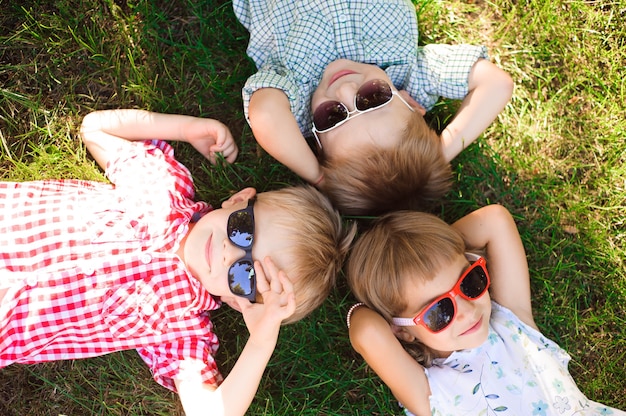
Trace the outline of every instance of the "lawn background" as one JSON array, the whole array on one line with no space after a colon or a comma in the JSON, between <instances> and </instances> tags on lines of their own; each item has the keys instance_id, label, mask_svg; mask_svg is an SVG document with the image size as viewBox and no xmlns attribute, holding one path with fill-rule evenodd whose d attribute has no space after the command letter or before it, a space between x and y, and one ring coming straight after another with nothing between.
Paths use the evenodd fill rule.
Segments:
<instances>
[{"instance_id":1,"label":"lawn background","mask_svg":"<svg viewBox=\"0 0 626 416\"><path fill-rule=\"evenodd\" d=\"M528 254L536 320L542 331L571 353L570 370L582 391L592 399L626 410L626 167L626 1L512 1L426 1L416 3L422 43L480 43L488 46L491 59L513 76L516 86L511 102L484 135L453 162L457 183L435 212L450 222L484 204L503 203L515 216ZM5 181L68 177L105 180L76 137L81 118L91 110L129 107L218 118L229 125L242 150L235 165L212 167L185 144L176 144L177 156L192 170L200 198L217 205L233 190L252 185L263 191L301 182L262 151L254 141L243 118L240 88L255 68L245 55L247 33L234 17L230 2L221 0L121 1L104 0L0 1L0 175ZM349 346L344 320L352 299L342 279L328 301L309 318L282 330L278 344L249 415L377 415L400 414L392 396ZM0 371L0 415L182 415L178 397L156 384L135 352L129 351L92 359L25 366L15 364ZM222 343L218 358L224 374L233 366L248 334L239 314L225 307L212 316ZM432 125L441 129L458 103L442 101L431 118Z\"/></svg>"}]
</instances>

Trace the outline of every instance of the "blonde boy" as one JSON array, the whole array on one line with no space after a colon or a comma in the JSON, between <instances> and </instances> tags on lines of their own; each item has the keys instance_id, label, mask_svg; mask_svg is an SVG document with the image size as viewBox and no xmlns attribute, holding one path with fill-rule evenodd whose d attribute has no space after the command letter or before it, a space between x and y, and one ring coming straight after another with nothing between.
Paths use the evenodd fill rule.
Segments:
<instances>
[{"instance_id":1,"label":"blonde boy","mask_svg":"<svg viewBox=\"0 0 626 416\"><path fill-rule=\"evenodd\" d=\"M219 152L231 163L237 155L237 148L228 129L216 120L132 110L110 110L87 114L80 129L84 143L112 183L71 180L50 180L18 183L0 182L0 368L15 363L27 363L91 357L125 349L136 349L160 384L179 393L186 414L244 414L253 398L276 343L280 325L303 318L323 301L333 283L354 233L344 230L339 215L313 187L292 188L257 194L253 188L242 189L223 202L219 210L194 200L194 187L189 171L174 158L173 149L162 140L146 140L157 137L186 141L212 161ZM223 380L213 356L219 345L208 314L224 302L241 312L251 335L231 373Z\"/></svg>"}]
</instances>

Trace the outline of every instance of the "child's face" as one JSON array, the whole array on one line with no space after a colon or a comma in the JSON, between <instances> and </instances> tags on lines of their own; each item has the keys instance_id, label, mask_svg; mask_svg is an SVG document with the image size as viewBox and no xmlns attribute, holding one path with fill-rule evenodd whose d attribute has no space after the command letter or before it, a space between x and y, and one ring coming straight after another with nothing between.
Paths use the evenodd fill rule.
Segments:
<instances>
[{"instance_id":1,"label":"child's face","mask_svg":"<svg viewBox=\"0 0 626 416\"><path fill-rule=\"evenodd\" d=\"M405 331L410 337L414 337L432 349L438 352L443 357L447 356L453 351L478 347L486 340L488 333L488 327L491 310L490 296L488 292L475 300L468 300L459 295L455 296L456 308L454 317L448 326L440 332L434 333L422 325L403 327L399 331ZM407 303L409 307L402 313L402 317L413 317L420 313L429 303L452 289L463 273L469 266L469 262L463 255L459 255L457 259L449 266L444 268L436 274L432 280L424 281L414 281L407 285Z\"/></svg>"},{"instance_id":2,"label":"child's face","mask_svg":"<svg viewBox=\"0 0 626 416\"><path fill-rule=\"evenodd\" d=\"M355 121L349 120L343 124L327 132L317 134L322 145L323 151L326 157L332 160L337 160L348 157L356 149L368 145L372 145L382 148L390 148L396 145L403 130L407 120L412 114L411 109L400 99L394 97L388 104L376 110L362 114ZM342 102L350 111L354 111L354 101L357 90L367 81L381 79L393 85L386 73L376 65L364 64L342 59L333 62L326 67L319 85L312 97L312 111L314 112L323 102L332 100ZM415 105L419 112L418 104L404 91L399 91L401 95L411 106Z\"/></svg>"},{"instance_id":3,"label":"child's face","mask_svg":"<svg viewBox=\"0 0 626 416\"><path fill-rule=\"evenodd\" d=\"M244 250L234 245L227 236L227 224L230 214L236 211L247 207L249 199L255 195L254 189L246 188L223 203L221 209L216 209L203 216L188 232L183 248L184 261L193 276L197 278L208 292L215 296L219 296L222 301L237 309L237 305L234 300L237 296L230 291L228 280L228 272L231 265L242 258L245 254ZM276 223L277 219L286 213L268 206L257 200L253 207L255 224L252 251L253 260L261 260L269 255L278 267L288 273L288 265L292 262L287 254L290 244L287 231Z\"/></svg>"}]
</instances>

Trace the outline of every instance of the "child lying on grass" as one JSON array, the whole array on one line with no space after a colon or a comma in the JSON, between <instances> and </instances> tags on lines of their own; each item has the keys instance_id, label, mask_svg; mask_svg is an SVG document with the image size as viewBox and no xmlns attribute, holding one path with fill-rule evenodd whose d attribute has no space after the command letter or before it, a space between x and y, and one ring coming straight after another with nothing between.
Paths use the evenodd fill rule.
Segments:
<instances>
[{"instance_id":1,"label":"child lying on grass","mask_svg":"<svg viewBox=\"0 0 626 416\"><path fill-rule=\"evenodd\" d=\"M234 0L234 13L251 34L247 52L259 70L247 80L243 89L244 111L257 141L267 152L302 178L324 191L342 212L356 215L381 213L402 208L419 208L439 199L449 188L451 175L449 162L480 135L491 123L511 98L513 86L510 76L487 59L486 48L478 46L434 44L418 47L418 25L415 6L410 0ZM439 136L424 120L425 110L430 110L440 97L463 100L457 113ZM314 138L313 150L307 143L307 138Z\"/></svg>"},{"instance_id":2,"label":"child lying on grass","mask_svg":"<svg viewBox=\"0 0 626 416\"><path fill-rule=\"evenodd\" d=\"M350 339L355 350L361 354L405 408L407 415L622 415L626 413L589 400L577 387L568 370L569 355L555 343L540 333L533 319L528 266L524 249L513 218L503 206L493 205L474 211L450 226L433 215L411 211L396 212L382 218L358 240L348 263L349 283L359 301L348 313ZM485 258L467 251L485 251Z\"/></svg>"},{"instance_id":3,"label":"child lying on grass","mask_svg":"<svg viewBox=\"0 0 626 416\"><path fill-rule=\"evenodd\" d=\"M212 161L218 152L231 163L237 155L237 148L227 127L215 120L134 110L111 110L88 113L81 126L82 139L98 164L104 169L111 184L78 180L46 180L20 183L0 181L0 368L11 364L91 357L134 348L150 368L157 383L178 392L186 414L245 414L276 344L280 325L301 319L321 304L333 284L354 233L342 227L341 218L324 197L312 187L295 187L257 194L253 187L238 191L216 209L194 199L194 188L189 171L174 158L173 149L164 141L147 139L158 137L188 142ZM241 312L250 335L232 372L223 380L214 357L219 344L208 313L219 307L222 302Z\"/></svg>"}]
</instances>

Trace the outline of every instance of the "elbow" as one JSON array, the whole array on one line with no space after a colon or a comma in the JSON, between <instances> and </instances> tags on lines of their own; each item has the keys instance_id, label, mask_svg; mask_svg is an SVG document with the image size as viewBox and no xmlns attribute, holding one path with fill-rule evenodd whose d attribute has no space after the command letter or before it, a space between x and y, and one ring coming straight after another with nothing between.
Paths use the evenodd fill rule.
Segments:
<instances>
[{"instance_id":1,"label":"elbow","mask_svg":"<svg viewBox=\"0 0 626 416\"><path fill-rule=\"evenodd\" d=\"M500 69L500 73L497 79L497 87L502 97L508 102L511 98L513 94L514 88L514 82L511 76L505 71Z\"/></svg>"},{"instance_id":2,"label":"elbow","mask_svg":"<svg viewBox=\"0 0 626 416\"><path fill-rule=\"evenodd\" d=\"M485 217L490 221L499 224L497 228L502 230L511 228L517 230L516 226L515 221L512 215L508 209L502 205L498 204L493 204L487 206L483 208Z\"/></svg>"},{"instance_id":3,"label":"elbow","mask_svg":"<svg viewBox=\"0 0 626 416\"><path fill-rule=\"evenodd\" d=\"M83 119L80 127L79 134L81 139L84 144L88 144L90 136L90 134L99 129L98 128L98 122L97 124L98 117L95 112L91 112L86 115Z\"/></svg>"},{"instance_id":4,"label":"elbow","mask_svg":"<svg viewBox=\"0 0 626 416\"><path fill-rule=\"evenodd\" d=\"M503 80L502 87L502 88L505 92L507 99L507 101L510 100L513 94L514 90L514 82L512 78L509 74L505 72L505 76Z\"/></svg>"}]
</instances>

